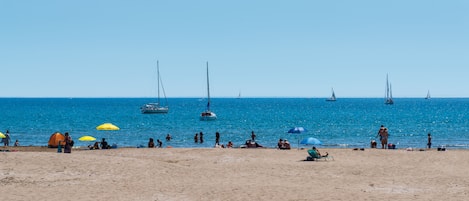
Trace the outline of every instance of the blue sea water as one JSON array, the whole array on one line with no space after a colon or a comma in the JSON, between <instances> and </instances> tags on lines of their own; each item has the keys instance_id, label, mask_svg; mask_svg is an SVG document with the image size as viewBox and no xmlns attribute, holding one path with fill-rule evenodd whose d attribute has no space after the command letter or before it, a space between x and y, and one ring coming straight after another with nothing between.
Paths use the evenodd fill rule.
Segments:
<instances>
[{"instance_id":1,"label":"blue sea water","mask_svg":"<svg viewBox=\"0 0 469 201\"><path fill-rule=\"evenodd\" d=\"M162 139L163 146L182 147L214 147L215 132L221 132L220 142L225 144L231 140L237 147L250 137L251 130L257 134L256 142L267 147L275 147L279 138L288 139L295 148L299 138L314 137L320 139L323 147L345 148L368 147L371 140L375 139L380 125L386 125L390 134L389 143L397 144L397 148L413 147L418 148L425 148L427 139L427 133L432 133L434 147L445 144L448 148L469 149L469 98L435 98L430 100L411 98L397 98L394 105L385 105L381 98L344 98L332 103L319 98L212 98L211 109L219 116L216 121L199 121L199 114L205 109L206 100L194 98L168 98L170 109L169 114L141 114L139 108L145 103L155 101L148 98L0 98L0 131L10 130L12 141L18 139L22 146L46 146L51 134L55 132L69 132L75 140L75 146L86 146L91 143L76 140L81 136L90 135L98 139L105 138L111 144L115 143L121 147L134 147L147 144L149 138ZM109 122L121 128L117 131L98 131L95 126ZM296 134L287 133L288 129L298 126L306 128L307 132ZM196 132L204 132L204 143L194 143L193 137ZM164 139L169 132L174 138L167 143Z\"/></svg>"}]
</instances>

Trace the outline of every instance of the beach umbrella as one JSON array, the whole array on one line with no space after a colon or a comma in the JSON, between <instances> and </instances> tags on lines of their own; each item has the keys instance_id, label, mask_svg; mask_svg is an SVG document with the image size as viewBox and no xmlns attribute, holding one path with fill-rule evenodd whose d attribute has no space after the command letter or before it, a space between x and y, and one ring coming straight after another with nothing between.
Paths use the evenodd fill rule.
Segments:
<instances>
[{"instance_id":1,"label":"beach umbrella","mask_svg":"<svg viewBox=\"0 0 469 201\"><path fill-rule=\"evenodd\" d=\"M6 137L1 131L0 134L0 138L6 138Z\"/></svg>"},{"instance_id":2,"label":"beach umbrella","mask_svg":"<svg viewBox=\"0 0 469 201\"><path fill-rule=\"evenodd\" d=\"M288 132L289 133L296 133L298 134L303 132L307 132L307 130L305 128L301 127L293 127L295 128L291 128Z\"/></svg>"},{"instance_id":3,"label":"beach umbrella","mask_svg":"<svg viewBox=\"0 0 469 201\"><path fill-rule=\"evenodd\" d=\"M120 129L120 128L115 125L111 123L104 123L96 127L97 130L103 131L107 132L105 131L116 131ZM109 139L109 133L107 133L108 137Z\"/></svg>"},{"instance_id":4,"label":"beach umbrella","mask_svg":"<svg viewBox=\"0 0 469 201\"><path fill-rule=\"evenodd\" d=\"M309 145L318 145L322 144L321 141L316 138L312 137L307 137L309 138L305 138L301 140L300 144Z\"/></svg>"},{"instance_id":5,"label":"beach umbrella","mask_svg":"<svg viewBox=\"0 0 469 201\"><path fill-rule=\"evenodd\" d=\"M111 123L105 123L103 124L102 124L96 127L97 130L119 130L120 128L115 125L114 125Z\"/></svg>"},{"instance_id":6,"label":"beach umbrella","mask_svg":"<svg viewBox=\"0 0 469 201\"><path fill-rule=\"evenodd\" d=\"M308 132L307 131L305 128L301 127L293 127L295 128L290 128L292 129L288 130L288 133L296 134L300 134L304 132ZM299 146L300 142L299 137L297 138L298 144L298 148L299 150Z\"/></svg>"},{"instance_id":7,"label":"beach umbrella","mask_svg":"<svg viewBox=\"0 0 469 201\"><path fill-rule=\"evenodd\" d=\"M78 139L81 141L94 141L97 139L91 136L83 136Z\"/></svg>"}]
</instances>

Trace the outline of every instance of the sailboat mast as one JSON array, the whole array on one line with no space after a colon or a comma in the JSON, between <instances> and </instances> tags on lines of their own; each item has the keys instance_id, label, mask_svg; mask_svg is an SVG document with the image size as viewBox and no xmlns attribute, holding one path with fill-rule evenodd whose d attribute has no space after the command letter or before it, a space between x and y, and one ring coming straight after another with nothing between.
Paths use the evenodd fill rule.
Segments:
<instances>
[{"instance_id":1,"label":"sailboat mast","mask_svg":"<svg viewBox=\"0 0 469 201\"><path fill-rule=\"evenodd\" d=\"M390 83L389 88L390 91L389 92L389 99L392 99L392 87Z\"/></svg>"},{"instance_id":2,"label":"sailboat mast","mask_svg":"<svg viewBox=\"0 0 469 201\"><path fill-rule=\"evenodd\" d=\"M207 110L210 111L210 95L209 80L209 73L208 64L208 60L206 64L207 82L207 91L208 99Z\"/></svg>"},{"instance_id":3,"label":"sailboat mast","mask_svg":"<svg viewBox=\"0 0 469 201\"><path fill-rule=\"evenodd\" d=\"M160 82L159 67L159 62L157 59L157 81L158 85L157 83L158 89L158 105L160 105Z\"/></svg>"},{"instance_id":4,"label":"sailboat mast","mask_svg":"<svg viewBox=\"0 0 469 201\"><path fill-rule=\"evenodd\" d=\"M388 73L386 76L386 85L385 92L385 96L386 102L389 98L389 86L388 77Z\"/></svg>"}]
</instances>

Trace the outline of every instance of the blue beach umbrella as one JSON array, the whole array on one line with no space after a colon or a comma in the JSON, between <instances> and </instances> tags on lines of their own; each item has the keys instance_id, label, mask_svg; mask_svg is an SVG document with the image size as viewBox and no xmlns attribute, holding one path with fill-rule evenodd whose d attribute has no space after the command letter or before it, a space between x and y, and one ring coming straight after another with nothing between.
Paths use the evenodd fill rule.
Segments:
<instances>
[{"instance_id":1,"label":"blue beach umbrella","mask_svg":"<svg viewBox=\"0 0 469 201\"><path fill-rule=\"evenodd\" d=\"M307 132L307 130L305 128L301 127L293 127L295 128L291 128L288 132L288 133L297 134L301 134L303 132ZM298 150L299 148L299 143L300 145L299 140L299 136L298 139Z\"/></svg>"},{"instance_id":2,"label":"blue beach umbrella","mask_svg":"<svg viewBox=\"0 0 469 201\"><path fill-rule=\"evenodd\" d=\"M305 128L301 127L293 127L295 128L291 128L288 132L289 133L298 133L307 132L307 130Z\"/></svg>"},{"instance_id":3,"label":"blue beach umbrella","mask_svg":"<svg viewBox=\"0 0 469 201\"><path fill-rule=\"evenodd\" d=\"M309 138L303 138L305 139L301 140L300 144L309 145L318 145L322 144L321 141L316 138L312 137L307 137Z\"/></svg>"}]
</instances>

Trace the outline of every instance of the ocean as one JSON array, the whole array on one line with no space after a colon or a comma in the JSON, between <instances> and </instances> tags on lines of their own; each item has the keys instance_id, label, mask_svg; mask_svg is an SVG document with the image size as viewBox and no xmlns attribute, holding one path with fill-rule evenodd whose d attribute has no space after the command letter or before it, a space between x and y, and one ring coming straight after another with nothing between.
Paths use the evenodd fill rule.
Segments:
<instances>
[{"instance_id":1,"label":"ocean","mask_svg":"<svg viewBox=\"0 0 469 201\"><path fill-rule=\"evenodd\" d=\"M249 139L253 130L257 136L255 141L266 147L275 147L279 139L288 139L295 149L298 145L298 141L307 137L315 137L323 143L317 147L346 148L368 148L371 140L379 140L376 136L381 124L389 129L389 143L395 144L397 148L425 148L427 141L427 134L431 132L433 147L444 145L448 148L459 149L469 149L469 98L435 98L428 100L421 98L394 98L394 105L385 105L383 98L343 98L333 102L328 102L323 98L211 98L211 110L217 114L218 119L214 121L200 121L199 116L206 106L206 100L195 98L168 98L170 110L168 114L141 114L140 107L147 102L154 102L153 98L0 98L0 132L10 131L12 142L19 140L21 146L47 146L50 135L56 132L69 132L75 141L75 146L87 146L92 142L82 142L77 139L85 135L90 135L100 140L105 137L110 144L115 144L119 147L131 147L146 146L149 138L162 139L164 147L187 148L197 147L202 148L214 147L216 131L220 132L220 142L224 144L231 140L236 148ZM98 131L95 127L103 123L112 123L121 128L117 131ZM294 127L304 127L308 131L298 134L291 134L286 131ZM194 143L194 134L204 132L204 143ZM168 133L174 138L170 142L164 139Z\"/></svg>"}]
</instances>

